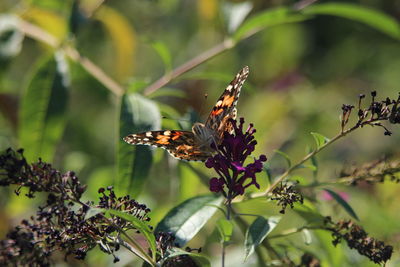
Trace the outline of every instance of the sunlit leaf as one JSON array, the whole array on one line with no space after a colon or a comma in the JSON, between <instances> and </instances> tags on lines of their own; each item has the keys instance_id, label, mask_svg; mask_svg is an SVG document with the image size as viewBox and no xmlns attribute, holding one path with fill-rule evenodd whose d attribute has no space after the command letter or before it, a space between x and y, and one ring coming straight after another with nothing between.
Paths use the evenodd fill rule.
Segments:
<instances>
[{"instance_id":1,"label":"sunlit leaf","mask_svg":"<svg viewBox=\"0 0 400 267\"><path fill-rule=\"evenodd\" d=\"M342 17L346 18L363 23L380 31L396 39L400 39L400 25L393 16L391 17L379 11L359 5L354 4L342 3L328 3L322 4L311 5L303 10L302 13L309 15L330 15Z\"/></svg>"},{"instance_id":2,"label":"sunlit leaf","mask_svg":"<svg viewBox=\"0 0 400 267\"><path fill-rule=\"evenodd\" d=\"M230 241L231 237L233 233L233 224L231 220L223 219L219 219L217 222L217 227L221 236L221 238L222 242L226 242Z\"/></svg>"},{"instance_id":3,"label":"sunlit leaf","mask_svg":"<svg viewBox=\"0 0 400 267\"><path fill-rule=\"evenodd\" d=\"M64 130L66 121L65 114L67 107L69 85L70 87L68 65L62 53L56 53L54 57L47 58L36 67L26 89L21 102L19 137L21 147L27 148L25 154L29 160L35 160L39 157L47 161L52 161L55 150Z\"/></svg>"},{"instance_id":4,"label":"sunlit leaf","mask_svg":"<svg viewBox=\"0 0 400 267\"><path fill-rule=\"evenodd\" d=\"M252 223L246 232L245 241L245 260L253 253L256 247L262 243L262 242L266 237L276 226L279 222L280 221L280 217L271 217L267 219L261 216L258 216L256 220Z\"/></svg>"},{"instance_id":5,"label":"sunlit leaf","mask_svg":"<svg viewBox=\"0 0 400 267\"><path fill-rule=\"evenodd\" d=\"M122 194L124 193L128 193L135 197L141 192L144 182L147 178L152 164L152 153L150 147L141 145L133 146L126 143L121 139L129 134L160 129L161 122L159 109L154 102L136 94L123 95L121 106L120 121L120 131L118 143L117 163L118 171L118 180L115 182L116 186L116 191Z\"/></svg>"},{"instance_id":6,"label":"sunlit leaf","mask_svg":"<svg viewBox=\"0 0 400 267\"><path fill-rule=\"evenodd\" d=\"M249 1L247 2L234 3L228 2L223 2L223 9L225 17L226 17L228 30L229 33L233 33L241 24L246 17L252 9L253 8L253 4Z\"/></svg>"},{"instance_id":7,"label":"sunlit leaf","mask_svg":"<svg viewBox=\"0 0 400 267\"><path fill-rule=\"evenodd\" d=\"M4 14L0 16L0 60L5 58L9 58L14 56L18 54L21 50L22 46L22 42L24 38L24 34L18 28L18 17L10 14Z\"/></svg>"},{"instance_id":8,"label":"sunlit leaf","mask_svg":"<svg viewBox=\"0 0 400 267\"><path fill-rule=\"evenodd\" d=\"M315 132L311 132L311 134L313 137L315 141L317 148L318 149L320 148L328 142L330 141L329 138L326 137L321 134Z\"/></svg>"},{"instance_id":9,"label":"sunlit leaf","mask_svg":"<svg viewBox=\"0 0 400 267\"><path fill-rule=\"evenodd\" d=\"M211 205L218 205L222 202L222 198L211 195L204 195L189 199L175 207L160 221L156 228L156 232L173 232L177 242L181 248L183 246L195 236L209 219L213 216L217 209Z\"/></svg>"},{"instance_id":10,"label":"sunlit leaf","mask_svg":"<svg viewBox=\"0 0 400 267\"><path fill-rule=\"evenodd\" d=\"M324 191L325 191L334 199L345 209L348 214L357 220L359 220L359 219L355 212L352 208L347 202L347 201L343 199L340 195L333 191L328 189L324 189Z\"/></svg>"},{"instance_id":11,"label":"sunlit leaf","mask_svg":"<svg viewBox=\"0 0 400 267\"><path fill-rule=\"evenodd\" d=\"M304 21L310 17L299 13L293 12L292 8L280 7L279 8L271 9L264 11L252 16L241 25L232 37L236 40L239 40L254 32L259 31L268 27L283 24Z\"/></svg>"},{"instance_id":12,"label":"sunlit leaf","mask_svg":"<svg viewBox=\"0 0 400 267\"><path fill-rule=\"evenodd\" d=\"M308 229L304 229L301 231L304 242L306 245L310 245L312 242L312 237L311 233Z\"/></svg>"},{"instance_id":13,"label":"sunlit leaf","mask_svg":"<svg viewBox=\"0 0 400 267\"><path fill-rule=\"evenodd\" d=\"M62 40L66 37L68 26L66 22L63 17L59 14L48 9L37 7L31 6L25 10L21 16L24 19L34 23L54 36L58 39Z\"/></svg>"},{"instance_id":14,"label":"sunlit leaf","mask_svg":"<svg viewBox=\"0 0 400 267\"><path fill-rule=\"evenodd\" d=\"M103 23L109 34L115 50L115 56L113 60L115 63L115 74L119 79L123 79L131 75L134 67L134 57L136 50L136 34L133 28L130 23L124 15L117 10L103 4L95 13L95 18L99 19Z\"/></svg>"}]
</instances>

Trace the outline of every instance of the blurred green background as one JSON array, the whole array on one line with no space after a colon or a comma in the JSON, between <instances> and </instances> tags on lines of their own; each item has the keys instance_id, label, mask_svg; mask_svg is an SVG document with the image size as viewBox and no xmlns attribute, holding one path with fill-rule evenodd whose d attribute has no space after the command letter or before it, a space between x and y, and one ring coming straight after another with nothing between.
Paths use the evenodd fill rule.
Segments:
<instances>
[{"instance_id":1,"label":"blurred green background","mask_svg":"<svg viewBox=\"0 0 400 267\"><path fill-rule=\"evenodd\" d=\"M231 79L245 65L250 66L250 75L242 91L238 106L238 115L255 124L258 146L255 154L267 154L274 175L279 174L285 166L285 160L273 151L278 149L288 154L295 163L314 145L310 132L317 132L331 138L340 131L341 104L357 104L359 94L366 94L368 104L370 91L376 90L379 98L397 98L400 78L400 2L395 0L321 1L304 8L290 24L290 14L262 20L262 15L278 8L292 8L298 1L145 0L130 1L126 0L111 1L1 0L0 7L0 149L23 147L29 160L34 161L41 157L62 171L74 170L88 187L86 198L96 200L98 188L119 183L118 158L122 146L130 151L134 149L120 141L122 92L143 94L164 118L157 115L163 129L180 128L189 129L194 118L205 119L210 109ZM152 209L152 221L154 225L174 206L186 199L208 191L191 169L159 150L153 150L153 163L148 174L144 170L143 179L133 190L137 198ZM359 224L372 236L391 244L398 252L400 240L400 190L398 184L388 183L361 187L336 186L329 189L347 193L349 202L360 218ZM335 181L344 165L360 164L387 156L399 157L400 128L390 125L394 135L387 137L380 128L367 128L358 130L318 155L319 168L317 177L318 181ZM375 266L365 258L343 245L334 248L327 233L314 233L311 244L306 244L301 235L273 241L294 258L301 256L301 249L315 253L326 266ZM197 66L153 93L147 94L146 87L175 68L233 36L239 25L258 17L261 22L250 23L233 47ZM30 216L45 196L33 200L14 196L12 188L1 188L0 231L2 238L11 226ZM189 245L200 248L219 263L219 245L215 225L211 221ZM113 265L112 258L96 250L88 254L87 265L122 266L136 260L129 252L120 251L121 262ZM318 200L316 206L323 215L332 215L335 220L350 217L338 204L321 198L322 188L315 188L314 193ZM242 212L277 216L279 209L273 202L251 201L238 205ZM243 262L242 234L237 230L234 244L228 248L228 262ZM276 231L302 226L305 221L293 212L287 211ZM313 179L311 171L302 170L293 178L308 182ZM387 266L400 266L399 256L396 252ZM62 265L79 264L71 259L67 264L60 255L57 262ZM201 163L189 163L199 170L209 173ZM315 6L328 4L327 16ZM256 267L256 257L252 256L246 264ZM266 175L258 177L264 186L268 183Z\"/></svg>"}]
</instances>

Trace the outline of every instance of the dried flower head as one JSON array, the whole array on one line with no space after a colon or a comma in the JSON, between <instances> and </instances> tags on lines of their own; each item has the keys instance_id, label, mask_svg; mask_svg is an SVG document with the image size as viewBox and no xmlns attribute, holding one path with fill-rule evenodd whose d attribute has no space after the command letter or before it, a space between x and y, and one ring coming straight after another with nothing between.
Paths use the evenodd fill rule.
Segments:
<instances>
[{"instance_id":1,"label":"dried flower head","mask_svg":"<svg viewBox=\"0 0 400 267\"><path fill-rule=\"evenodd\" d=\"M393 252L393 247L389 245L385 245L383 241L376 240L376 239L368 236L368 235L362 227L353 223L353 222L349 220L345 221L343 220L336 223L332 222L331 217L326 217L325 223L329 226L326 229L332 232L333 241L332 242L335 246L343 240L345 240L351 249L356 249L360 254L365 256L375 263L379 264L384 263L390 259Z\"/></svg>"},{"instance_id":2,"label":"dried flower head","mask_svg":"<svg viewBox=\"0 0 400 267\"><path fill-rule=\"evenodd\" d=\"M218 146L216 155L208 159L205 164L207 168L214 168L219 177L210 178L210 190L213 192L222 192L225 197L232 199L236 196L244 194L245 189L254 184L259 189L259 185L256 180L256 173L261 172L263 168L263 164L267 159L265 155L261 155L258 159L254 159L254 162L246 164L245 162L254 150L257 142L254 138L255 129L251 123L244 133L243 130L244 118L241 118L239 124L235 120L231 120L233 130L232 134L225 132L222 143Z\"/></svg>"},{"instance_id":3,"label":"dried flower head","mask_svg":"<svg viewBox=\"0 0 400 267\"><path fill-rule=\"evenodd\" d=\"M290 184L286 183L284 184L280 184L282 185L276 187L272 192L273 197L271 197L271 200L277 200L277 204L281 206L281 208L280 213L284 214L287 206L290 206L293 210L294 204L294 203L298 202L302 204L303 204L304 199L302 195L296 190L296 184Z\"/></svg>"},{"instance_id":4,"label":"dried flower head","mask_svg":"<svg viewBox=\"0 0 400 267\"><path fill-rule=\"evenodd\" d=\"M118 198L111 187L99 189L100 198L98 204L91 202L83 203L80 199L85 189L72 171L62 174L48 164L41 161L33 164L28 164L23 156L22 150L15 152L9 148L4 154L0 155L0 185L4 186L13 184L28 187L29 191L28 197L34 197L36 192L47 192L48 196L45 205L39 206L37 213L28 220L24 220L16 227L7 234L7 239L0 241L0 265L49 266L51 256L54 251L61 250L65 252L65 256L74 255L76 259L84 259L87 252L98 245L102 251L114 255L114 262L120 261L114 254L121 245L119 235L123 232L136 229L131 223L117 216L106 217L102 209L114 209L132 215L147 223L150 219L147 215L150 209L127 196ZM98 208L99 212L90 217L88 213L91 208Z\"/></svg>"},{"instance_id":5,"label":"dried flower head","mask_svg":"<svg viewBox=\"0 0 400 267\"><path fill-rule=\"evenodd\" d=\"M350 128L357 128L362 127L366 125L382 127L385 131L384 134L389 135L393 134L380 122L383 121L387 121L392 124L396 124L400 123L400 109L399 105L400 101L400 96L395 100L388 97L384 100L378 101L376 100L377 92L373 91L371 94L371 101L366 108L362 108L362 102L365 97L363 94L359 95L358 108L357 117L358 115L358 120L355 125ZM348 123L351 112L355 107L351 105L345 105L345 103L342 107L341 126L343 132L345 131L345 127Z\"/></svg>"},{"instance_id":6,"label":"dried flower head","mask_svg":"<svg viewBox=\"0 0 400 267\"><path fill-rule=\"evenodd\" d=\"M400 161L396 160L391 160L382 159L366 163L359 166L349 166L345 168L341 171L340 178L341 181L345 181L352 185L356 185L361 182L365 182L370 184L375 183L382 183L388 180L398 183L400 182L399 174L400 172Z\"/></svg>"}]
</instances>

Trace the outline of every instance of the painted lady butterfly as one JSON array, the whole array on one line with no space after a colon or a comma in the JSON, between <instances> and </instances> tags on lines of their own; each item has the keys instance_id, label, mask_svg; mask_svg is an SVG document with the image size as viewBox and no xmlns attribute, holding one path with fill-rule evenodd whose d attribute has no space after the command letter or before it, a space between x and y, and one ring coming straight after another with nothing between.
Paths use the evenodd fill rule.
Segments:
<instances>
[{"instance_id":1,"label":"painted lady butterfly","mask_svg":"<svg viewBox=\"0 0 400 267\"><path fill-rule=\"evenodd\" d=\"M224 91L213 108L204 124L200 123L195 123L192 127L192 131L169 130L157 131L152 131L135 134L130 134L122 139L129 144L135 145L138 144L149 145L164 148L174 157L182 160L193 161L204 161L212 155L214 151L210 146L213 142L220 144L222 140L224 131L232 132L233 129L229 119L235 119L237 111L236 106L241 88L249 73L249 69L247 66L240 70Z\"/></svg>"}]
</instances>

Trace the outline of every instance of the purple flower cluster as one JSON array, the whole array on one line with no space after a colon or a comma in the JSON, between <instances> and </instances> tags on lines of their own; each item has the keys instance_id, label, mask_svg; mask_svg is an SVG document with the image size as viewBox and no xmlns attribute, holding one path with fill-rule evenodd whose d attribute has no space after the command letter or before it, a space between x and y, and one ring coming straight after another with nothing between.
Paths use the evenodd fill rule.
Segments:
<instances>
[{"instance_id":1,"label":"purple flower cluster","mask_svg":"<svg viewBox=\"0 0 400 267\"><path fill-rule=\"evenodd\" d=\"M215 177L209 180L210 190L213 192L222 192L225 197L232 199L238 195L243 195L246 188L253 184L258 188L260 187L256 180L256 173L261 172L263 167L263 163L267 160L266 156L262 155L252 163L245 165L246 160L254 150L257 143L253 136L256 131L251 123L243 134L243 129L244 119L241 118L238 126L236 120L231 120L231 122L234 132L231 134L225 131L223 140L216 150L217 150L217 154L206 161L206 167L214 169L219 177Z\"/></svg>"}]
</instances>

